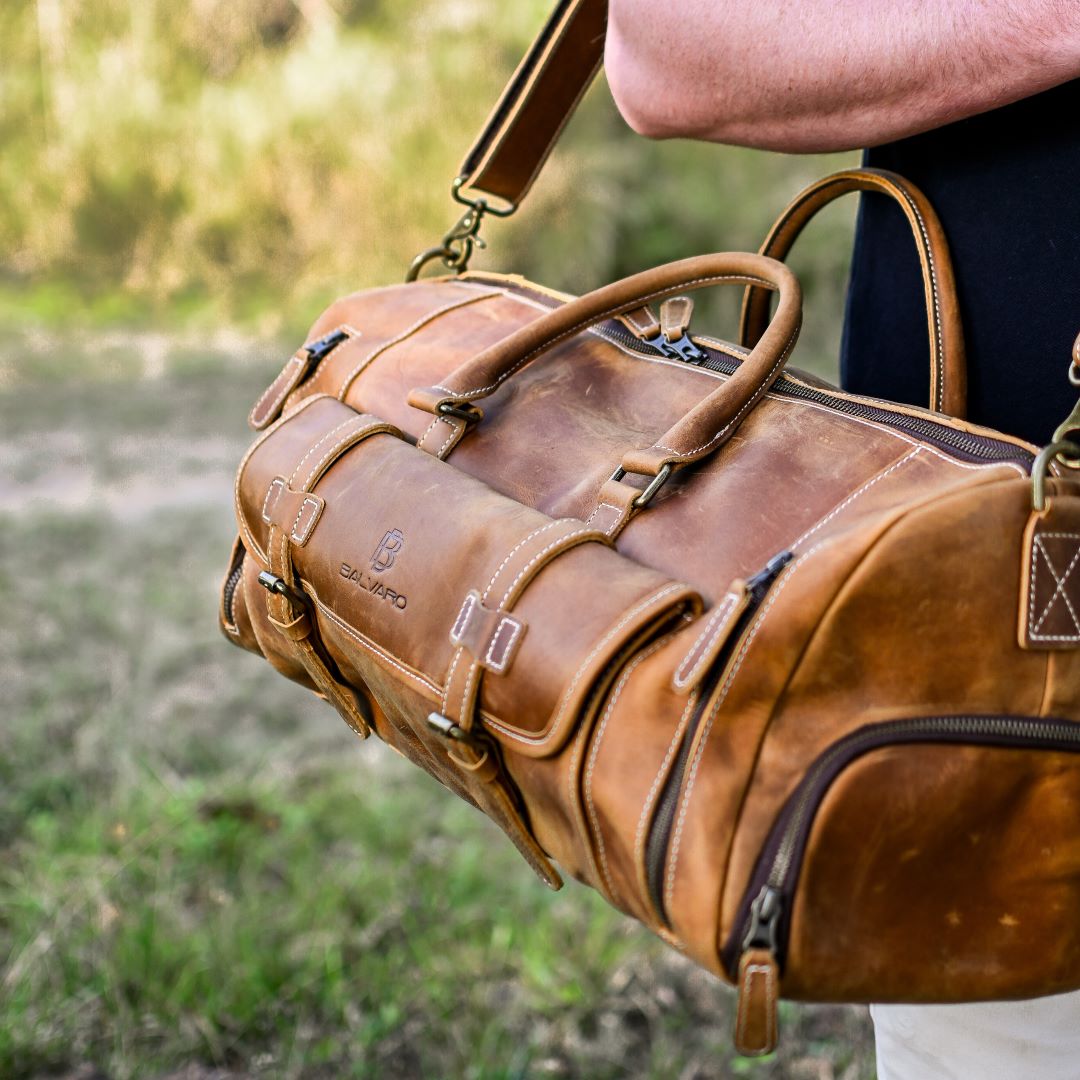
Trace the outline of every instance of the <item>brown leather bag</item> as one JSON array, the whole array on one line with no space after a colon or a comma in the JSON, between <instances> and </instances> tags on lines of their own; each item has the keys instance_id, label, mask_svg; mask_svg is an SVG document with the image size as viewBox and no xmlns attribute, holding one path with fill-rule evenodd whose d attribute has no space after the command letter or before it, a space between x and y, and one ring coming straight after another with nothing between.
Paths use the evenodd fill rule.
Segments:
<instances>
[{"instance_id":1,"label":"brown leather bag","mask_svg":"<svg viewBox=\"0 0 1080 1080\"><path fill-rule=\"evenodd\" d=\"M962 338L945 240L927 200L897 176L854 170L822 181L794 200L759 254L712 254L671 263L572 299L512 276L468 272L355 294L332 305L250 414L259 436L239 467L235 491L239 531L220 606L226 636L325 697L360 735L376 734L495 820L546 884L560 886L556 864L741 990L736 1043L750 1054L774 1047L778 996L823 1001L940 1002L1027 997L1080 987L1080 482L1068 470L1080 453L1069 441L1044 450L965 422ZM810 214L837 195L856 188L890 194L911 221L925 279L932 360L930 411L851 395L785 368L800 328L800 287L781 259ZM505 93L454 189L475 193L463 220L431 255L460 270L491 198L518 203L601 57L604 4L596 0L562 2ZM692 290L723 283L747 289L739 345L688 332Z\"/></svg>"}]
</instances>

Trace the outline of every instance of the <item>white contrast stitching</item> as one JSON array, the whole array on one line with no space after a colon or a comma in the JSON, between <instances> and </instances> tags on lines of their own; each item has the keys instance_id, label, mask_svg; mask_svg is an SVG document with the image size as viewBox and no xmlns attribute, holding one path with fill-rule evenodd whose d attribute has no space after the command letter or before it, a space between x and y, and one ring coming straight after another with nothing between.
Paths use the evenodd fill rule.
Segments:
<instances>
[{"instance_id":1,"label":"white contrast stitching","mask_svg":"<svg viewBox=\"0 0 1080 1080\"><path fill-rule=\"evenodd\" d=\"M622 305L617 304L601 312L587 317L528 353L509 369L498 376L494 382L486 386L458 391L443 385L434 385L432 389L442 391L460 401L482 395L494 389L535 356L555 346L578 332L583 328L619 313ZM681 288L730 281L759 285L776 292L775 284L753 275L740 275L727 274L708 276L687 281L672 288ZM660 289L639 298L636 302L639 306L669 293L672 289Z\"/></svg>"},{"instance_id":2,"label":"white contrast stitching","mask_svg":"<svg viewBox=\"0 0 1080 1080\"><path fill-rule=\"evenodd\" d=\"M291 534L292 539L298 543L303 544L309 535L320 509L320 500L308 496L302 503L292 527ZM313 510L311 517L301 532L299 527L301 518L305 510L309 505Z\"/></svg>"},{"instance_id":3,"label":"white contrast stitching","mask_svg":"<svg viewBox=\"0 0 1080 1080\"><path fill-rule=\"evenodd\" d=\"M924 448L917 445L913 450L884 470L878 473L836 506L826 515L789 545L790 549L796 549L821 528L845 509L867 490L916 457Z\"/></svg>"},{"instance_id":4,"label":"white contrast stitching","mask_svg":"<svg viewBox=\"0 0 1080 1080\"><path fill-rule=\"evenodd\" d=\"M509 616L503 616L495 632L492 637L485 655L485 663L492 670L500 675L505 671L514 646L523 628L523 623ZM511 633L508 639L502 647L500 660L495 660L494 651L500 635L506 626L511 627Z\"/></svg>"},{"instance_id":5,"label":"white contrast stitching","mask_svg":"<svg viewBox=\"0 0 1080 1080\"><path fill-rule=\"evenodd\" d=\"M710 653L717 636L726 629L727 620L742 597L741 594L729 592L721 601L714 612L709 616L700 634L676 671L673 682L677 688L682 689L696 679L701 661ZM695 655L711 631L712 635L707 645L699 655Z\"/></svg>"},{"instance_id":6,"label":"white contrast stitching","mask_svg":"<svg viewBox=\"0 0 1080 1080\"><path fill-rule=\"evenodd\" d=\"M289 478L289 485L292 487L305 462L323 445L329 441L340 431L349 425L355 423L359 418L358 414L355 413L322 435L315 443L310 446L296 464Z\"/></svg>"},{"instance_id":7,"label":"white contrast stitching","mask_svg":"<svg viewBox=\"0 0 1080 1080\"><path fill-rule=\"evenodd\" d=\"M452 684L454 674L460 659L465 650L463 647L459 647L456 651L449 669L441 697L441 708L444 715L447 713L449 695Z\"/></svg>"},{"instance_id":8,"label":"white contrast stitching","mask_svg":"<svg viewBox=\"0 0 1080 1080\"><path fill-rule=\"evenodd\" d=\"M773 1028L773 1021L775 993L775 985L771 969L768 965L756 964L748 964L744 972L744 976L764 976L766 987L767 1020L765 1036L765 1045L771 1045L775 1039L775 1032ZM748 1008L738 1008L738 1023L737 1040L740 1045L745 1045L745 1033Z\"/></svg>"},{"instance_id":9,"label":"white contrast stitching","mask_svg":"<svg viewBox=\"0 0 1080 1080\"><path fill-rule=\"evenodd\" d=\"M459 643L471 618L475 605L479 600L478 594L470 591L465 599L450 633L450 639L455 645Z\"/></svg>"},{"instance_id":10,"label":"white contrast stitching","mask_svg":"<svg viewBox=\"0 0 1080 1080\"><path fill-rule=\"evenodd\" d=\"M619 632L642 611L671 592L684 587L678 583L671 583L638 603L613 627L605 634L592 650L578 669L554 711L554 719L542 733L530 736L523 735L495 721L488 721L509 737L524 743L536 745L542 744L558 726L579 682L594 659Z\"/></svg>"},{"instance_id":11,"label":"white contrast stitching","mask_svg":"<svg viewBox=\"0 0 1080 1080\"><path fill-rule=\"evenodd\" d=\"M604 732L623 690L638 666L656 652L668 639L664 637L643 652L627 667L621 676L617 685L610 695L592 741L587 761L583 786L588 817L592 824L595 841L600 854L600 865L605 882L612 897L616 897L620 895L614 886L608 866L606 848L592 796L592 777Z\"/></svg>"},{"instance_id":12,"label":"white contrast stitching","mask_svg":"<svg viewBox=\"0 0 1080 1080\"><path fill-rule=\"evenodd\" d=\"M679 451L660 443L655 444L658 449L665 450L680 458L687 458L705 451L724 436L728 431L737 425L744 414L764 396L775 372L783 365L796 342L798 335L798 326L760 385L767 387L764 391L760 389L748 399L733 418L704 444L688 451Z\"/></svg>"},{"instance_id":13,"label":"white contrast stitching","mask_svg":"<svg viewBox=\"0 0 1080 1080\"><path fill-rule=\"evenodd\" d=\"M489 597L491 590L494 586L499 575L509 563L514 555L531 540L542 533L561 524L565 524L574 519L557 519L532 531L516 544L502 561L492 576L486 587L481 599L486 601Z\"/></svg>"},{"instance_id":14,"label":"white contrast stitching","mask_svg":"<svg viewBox=\"0 0 1080 1080\"><path fill-rule=\"evenodd\" d=\"M283 368L263 393L253 407L249 415L252 422L258 424L264 423L267 417L274 415L289 392L296 384L296 376L292 374L287 375L289 365L295 363L301 372L305 362L297 353L292 356ZM267 397L281 378L284 380L281 390L264 414L261 409Z\"/></svg>"},{"instance_id":15,"label":"white contrast stitching","mask_svg":"<svg viewBox=\"0 0 1080 1080\"><path fill-rule=\"evenodd\" d=\"M583 527L573 530L556 539L532 556L528 563L522 568L506 590L501 601L497 606L500 609L505 609L512 594L518 585L541 560L554 549L574 539L589 536L593 531Z\"/></svg>"},{"instance_id":16,"label":"white contrast stitching","mask_svg":"<svg viewBox=\"0 0 1080 1080\"><path fill-rule=\"evenodd\" d=\"M274 493L277 487L278 493L280 497L280 491L286 487L283 478L277 477L270 483L263 505L261 515L264 522L268 524L272 524L269 512L271 497Z\"/></svg>"},{"instance_id":17,"label":"white contrast stitching","mask_svg":"<svg viewBox=\"0 0 1080 1080\"><path fill-rule=\"evenodd\" d=\"M654 801L669 765L681 742L691 711L698 699L698 692L695 688L687 697L687 703L680 717L671 741L647 795L638 820L634 843L635 861L643 862L646 839L646 823Z\"/></svg>"},{"instance_id":18,"label":"white contrast stitching","mask_svg":"<svg viewBox=\"0 0 1080 1080\"><path fill-rule=\"evenodd\" d=\"M696 778L697 771L716 717L745 658L749 649L777 600L798 569L816 552L831 543L831 539L827 538L812 547L785 570L769 594L740 649L711 709L687 775L687 780L673 837L664 894L665 904L670 907L682 834Z\"/></svg>"},{"instance_id":19,"label":"white contrast stitching","mask_svg":"<svg viewBox=\"0 0 1080 1080\"><path fill-rule=\"evenodd\" d=\"M1043 542L1047 538L1073 539L1080 540L1080 533L1036 533L1033 538L1030 578L1028 622L1030 639L1041 641L1080 641L1080 620L1064 588L1066 582L1080 560L1080 544L1064 572L1059 577ZM1041 635L1036 632L1050 614L1059 594L1065 603L1078 633L1070 635ZM1034 607L1038 566L1038 551L1042 554L1048 570L1055 583L1055 589L1045 606L1040 617L1034 622Z\"/></svg>"},{"instance_id":20,"label":"white contrast stitching","mask_svg":"<svg viewBox=\"0 0 1080 1080\"><path fill-rule=\"evenodd\" d=\"M377 347L356 365L343 382L336 396L343 402L353 381L374 361L395 345L399 344L439 316L457 308L463 307L497 295L497 292L486 292L479 295L457 300L427 313L393 338ZM454 282L448 282L448 286L453 286Z\"/></svg>"},{"instance_id":21,"label":"white contrast stitching","mask_svg":"<svg viewBox=\"0 0 1080 1080\"><path fill-rule=\"evenodd\" d=\"M600 502L594 509L585 523L588 526L592 525L593 520L602 508L607 508L617 513L621 518L622 508L610 503L604 502Z\"/></svg>"}]
</instances>

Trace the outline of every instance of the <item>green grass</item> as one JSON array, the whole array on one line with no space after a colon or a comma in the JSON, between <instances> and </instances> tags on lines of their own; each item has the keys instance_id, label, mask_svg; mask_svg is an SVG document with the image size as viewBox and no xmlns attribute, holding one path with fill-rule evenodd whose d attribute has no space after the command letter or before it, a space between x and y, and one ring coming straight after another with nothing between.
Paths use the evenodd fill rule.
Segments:
<instances>
[{"instance_id":1,"label":"green grass","mask_svg":"<svg viewBox=\"0 0 1080 1080\"><path fill-rule=\"evenodd\" d=\"M0 390L0 501L5 517L0 580L8 632L0 636L0 682L5 688L0 734L0 1077L93 1076L109 1078L245 1076L413 1078L620 1077L830 1077L857 1080L873 1075L867 1018L861 1009L785 1007L782 1050L762 1063L734 1058L730 1048L732 1001L729 991L578 885L552 895L539 884L493 825L373 740L363 744L319 701L220 638L215 625L216 595L230 540L229 474L247 439L242 420L247 404L280 361L281 349L255 346L240 364L168 348L158 377L132 381L89 364L87 379L52 382L36 374ZM93 341L70 346L96 356Z\"/></svg>"}]
</instances>

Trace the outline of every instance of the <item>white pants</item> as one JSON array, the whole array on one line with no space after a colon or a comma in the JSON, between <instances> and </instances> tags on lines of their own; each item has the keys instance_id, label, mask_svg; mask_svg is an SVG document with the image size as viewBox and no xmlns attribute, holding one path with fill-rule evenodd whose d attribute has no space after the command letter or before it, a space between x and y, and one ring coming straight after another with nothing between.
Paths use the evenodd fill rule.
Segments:
<instances>
[{"instance_id":1,"label":"white pants","mask_svg":"<svg viewBox=\"0 0 1080 1080\"><path fill-rule=\"evenodd\" d=\"M876 1035L878 1080L1080 1080L1080 991L1026 1001L933 1006L871 1005Z\"/></svg>"}]
</instances>

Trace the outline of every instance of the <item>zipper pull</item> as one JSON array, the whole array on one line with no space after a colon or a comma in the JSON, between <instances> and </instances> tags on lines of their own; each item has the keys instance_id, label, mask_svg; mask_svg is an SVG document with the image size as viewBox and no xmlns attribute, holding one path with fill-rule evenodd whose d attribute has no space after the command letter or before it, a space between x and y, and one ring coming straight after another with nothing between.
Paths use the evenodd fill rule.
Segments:
<instances>
[{"instance_id":1,"label":"zipper pull","mask_svg":"<svg viewBox=\"0 0 1080 1080\"><path fill-rule=\"evenodd\" d=\"M687 331L693 310L693 300L687 296L667 298L661 305L659 331L645 342L666 356L694 364L704 363L708 358L707 354L691 341Z\"/></svg>"},{"instance_id":2,"label":"zipper pull","mask_svg":"<svg viewBox=\"0 0 1080 1080\"><path fill-rule=\"evenodd\" d=\"M744 1056L761 1056L775 1051L778 1038L779 966L777 956L780 917L782 912L781 893L771 886L765 885L752 903L750 923L744 941L738 969L738 1002L734 1043L736 1050Z\"/></svg>"},{"instance_id":3,"label":"zipper pull","mask_svg":"<svg viewBox=\"0 0 1080 1080\"><path fill-rule=\"evenodd\" d=\"M785 550L772 557L762 569L746 580L746 587L754 602L760 602L768 588L793 558L793 552Z\"/></svg>"}]
</instances>

